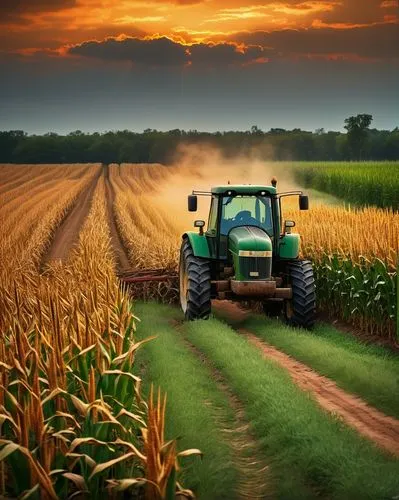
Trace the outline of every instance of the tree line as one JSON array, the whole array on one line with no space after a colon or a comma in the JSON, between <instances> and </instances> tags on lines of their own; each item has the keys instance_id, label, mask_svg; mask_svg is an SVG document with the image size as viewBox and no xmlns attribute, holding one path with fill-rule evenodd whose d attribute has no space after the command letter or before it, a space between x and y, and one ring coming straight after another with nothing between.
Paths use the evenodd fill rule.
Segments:
<instances>
[{"instance_id":1,"label":"tree line","mask_svg":"<svg viewBox=\"0 0 399 500\"><path fill-rule=\"evenodd\" d=\"M345 120L346 133L318 129L314 132L299 129L287 130L280 128L273 128L265 132L255 125L248 131L202 132L195 130L186 131L177 129L164 132L153 129L145 129L141 134L127 130L101 133L85 133L78 130L65 135L59 135L53 132L42 135L29 135L23 131L17 130L0 132L0 163L90 163L94 162L111 163L173 163L181 145L204 145L217 148L227 157L256 154L258 158L266 160L300 161L383 160L399 160L399 127L392 130L379 130L370 128L372 115L364 114L350 117Z\"/></svg>"}]
</instances>

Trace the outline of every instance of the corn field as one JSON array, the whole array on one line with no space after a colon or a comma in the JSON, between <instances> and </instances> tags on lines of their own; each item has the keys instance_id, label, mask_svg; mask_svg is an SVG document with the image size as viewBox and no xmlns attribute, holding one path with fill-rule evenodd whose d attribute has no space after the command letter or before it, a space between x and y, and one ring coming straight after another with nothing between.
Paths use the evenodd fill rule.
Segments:
<instances>
[{"instance_id":1,"label":"corn field","mask_svg":"<svg viewBox=\"0 0 399 500\"><path fill-rule=\"evenodd\" d=\"M192 227L192 218L186 211L186 195L194 188L210 188L215 172L158 165L111 165L105 169L99 165L2 165L0 191L0 395L0 496L16 498L63 498L76 496L155 499L193 496L178 483L178 456L198 455L200 450L191 449L178 453L175 442L166 440L164 425L167 406L165 397L156 387L146 399L141 390L141 374L135 363L136 352L144 344L135 340L136 319L133 300L141 298L174 302L178 296L177 281L139 285L128 292L121 287L116 273L121 266L116 246L130 269L157 268L176 275L181 234ZM302 254L313 261L316 274L318 305L333 317L346 320L365 331L385 337L394 337L397 308L397 266L399 250L399 215L393 208L326 206L315 206L308 212L300 212L287 204L283 218L295 220L302 240ZM71 249L61 260L48 258L57 233L68 221L73 223L64 230L71 238ZM208 203L203 203L196 218L208 219ZM383 186L383 206L395 201Z\"/></svg>"},{"instance_id":2,"label":"corn field","mask_svg":"<svg viewBox=\"0 0 399 500\"><path fill-rule=\"evenodd\" d=\"M391 209L381 209L373 207L360 208L315 206L308 213L290 209L286 210L286 218L296 220L296 231L301 234L302 244L302 254L313 262L317 286L317 298L319 307L327 311L330 316L341 318L369 333L385 337L394 338L396 330L397 300L397 266L399 255L399 214Z\"/></svg>"},{"instance_id":3,"label":"corn field","mask_svg":"<svg viewBox=\"0 0 399 500\"><path fill-rule=\"evenodd\" d=\"M399 162L337 162L312 162L299 164L295 169L295 177L302 186L326 192L343 199L350 203L369 206L373 205L384 208L399 210Z\"/></svg>"},{"instance_id":4,"label":"corn field","mask_svg":"<svg viewBox=\"0 0 399 500\"><path fill-rule=\"evenodd\" d=\"M104 178L100 178L77 243L71 252L66 263L48 261L41 272L41 259L52 235L80 190L99 173L100 166L71 167L71 182L61 178L57 198L51 198L53 185L40 189L24 203L9 196L0 200L5 223L13 215L23 217L21 226L16 225L18 235L10 233L7 224L2 224L2 254L4 261L0 291L0 447L0 494L7 497L36 498L64 498L84 495L92 498L99 497L174 498L177 488L182 497L192 497L191 492L183 490L176 482L178 453L174 441L167 442L164 435L165 399L159 392L145 400L141 393L141 381L134 364L135 354L143 342L135 342L135 318L132 303L118 283L107 220ZM199 450L186 450L183 455L198 454ZM51 166L49 178L54 178ZM40 211L46 215L40 220Z\"/></svg>"}]
</instances>

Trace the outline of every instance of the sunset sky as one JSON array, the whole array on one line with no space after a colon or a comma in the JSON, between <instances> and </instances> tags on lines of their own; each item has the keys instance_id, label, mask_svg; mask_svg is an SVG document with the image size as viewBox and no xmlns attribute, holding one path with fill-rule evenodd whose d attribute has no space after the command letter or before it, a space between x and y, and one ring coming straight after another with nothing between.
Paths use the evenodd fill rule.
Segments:
<instances>
[{"instance_id":1,"label":"sunset sky","mask_svg":"<svg viewBox=\"0 0 399 500\"><path fill-rule=\"evenodd\" d=\"M165 130L176 128L207 130L245 130L255 124L266 131L272 127L341 130L344 118L355 113L371 113L374 117L373 127L392 129L399 124L399 20L397 0L290 0L257 2L252 0L0 0L0 130L22 129L31 133L105 130L126 129L141 131L146 128Z\"/></svg>"}]
</instances>

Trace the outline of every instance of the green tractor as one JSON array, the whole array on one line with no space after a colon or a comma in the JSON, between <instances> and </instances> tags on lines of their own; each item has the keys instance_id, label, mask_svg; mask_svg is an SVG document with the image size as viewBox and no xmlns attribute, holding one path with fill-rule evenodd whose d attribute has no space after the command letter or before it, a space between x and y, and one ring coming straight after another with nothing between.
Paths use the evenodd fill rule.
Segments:
<instances>
[{"instance_id":1,"label":"green tractor","mask_svg":"<svg viewBox=\"0 0 399 500\"><path fill-rule=\"evenodd\" d=\"M211 312L211 299L240 301L258 301L262 303L265 313L272 316L283 315L287 324L311 329L315 320L315 284L312 265L309 261L299 259L300 235L291 233L294 221L282 221L281 198L287 196L299 196L299 208L307 211L309 207L308 197L301 191L277 193L277 181L273 177L271 186L255 185L228 185L213 187L210 192L194 191L188 197L188 211L193 212L197 211L198 195L211 197L208 225L204 232L205 221L196 220L194 224L200 232L188 232L183 235L180 255L179 274L180 304L187 320L207 319Z\"/></svg>"}]
</instances>

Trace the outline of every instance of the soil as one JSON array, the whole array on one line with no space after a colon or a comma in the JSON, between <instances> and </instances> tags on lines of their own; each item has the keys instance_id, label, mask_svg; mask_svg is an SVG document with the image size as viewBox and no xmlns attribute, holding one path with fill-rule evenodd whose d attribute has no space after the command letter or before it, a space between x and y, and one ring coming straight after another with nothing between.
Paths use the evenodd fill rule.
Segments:
<instances>
[{"instance_id":1,"label":"soil","mask_svg":"<svg viewBox=\"0 0 399 500\"><path fill-rule=\"evenodd\" d=\"M43 265L55 260L66 260L72 248L78 240L80 231L90 210L92 199L99 179L103 174L105 181L108 221L111 235L112 247L116 257L118 271L122 272L130 268L128 257L117 229L114 213L114 205L115 195L114 190L109 178L109 173L108 166L106 164L85 190L81 193L73 207L62 223L57 229L54 235L52 243L48 251L43 260Z\"/></svg>"},{"instance_id":2,"label":"soil","mask_svg":"<svg viewBox=\"0 0 399 500\"><path fill-rule=\"evenodd\" d=\"M225 300L216 300L212 302L212 310L217 311L223 315L228 317L228 319L233 325L241 323L245 321L251 312L250 310L242 307L237 303L231 301Z\"/></svg>"},{"instance_id":3,"label":"soil","mask_svg":"<svg viewBox=\"0 0 399 500\"><path fill-rule=\"evenodd\" d=\"M358 397L341 389L330 379L317 373L306 365L294 359L261 340L249 331L241 329L240 332L247 336L250 342L260 349L265 357L273 360L288 371L295 384L303 390L311 393L322 408L340 417L348 424L354 428L360 433L391 453L399 456L399 420L388 416L370 406Z\"/></svg>"},{"instance_id":4,"label":"soil","mask_svg":"<svg viewBox=\"0 0 399 500\"><path fill-rule=\"evenodd\" d=\"M81 193L70 212L56 231L53 238L52 243L43 260L43 264L56 260L65 260L73 246L78 240L80 230L90 210L92 200L101 172L100 170L88 187Z\"/></svg>"}]
</instances>

